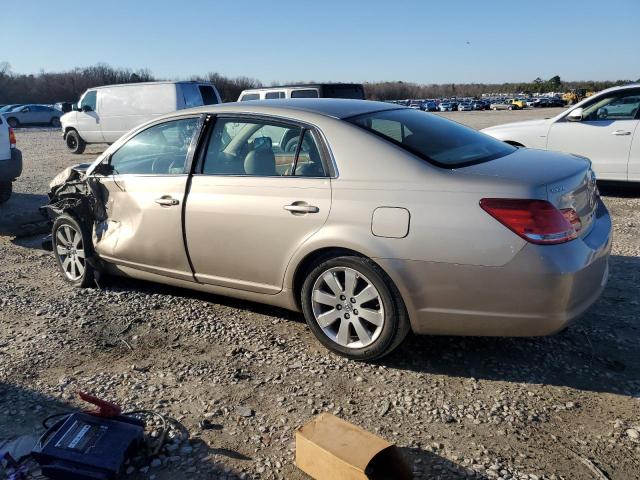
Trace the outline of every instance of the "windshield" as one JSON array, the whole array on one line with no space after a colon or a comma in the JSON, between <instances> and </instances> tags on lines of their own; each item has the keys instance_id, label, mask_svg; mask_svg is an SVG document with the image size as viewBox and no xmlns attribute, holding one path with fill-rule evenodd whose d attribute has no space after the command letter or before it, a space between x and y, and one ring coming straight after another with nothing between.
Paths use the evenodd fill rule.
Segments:
<instances>
[{"instance_id":1,"label":"windshield","mask_svg":"<svg viewBox=\"0 0 640 480\"><path fill-rule=\"evenodd\" d=\"M410 109L397 109L370 113L346 119L348 121L369 131L438 166L445 168L457 168L485 162L505 156L517 150L514 147L452 121L447 120L438 116Z\"/></svg>"}]
</instances>

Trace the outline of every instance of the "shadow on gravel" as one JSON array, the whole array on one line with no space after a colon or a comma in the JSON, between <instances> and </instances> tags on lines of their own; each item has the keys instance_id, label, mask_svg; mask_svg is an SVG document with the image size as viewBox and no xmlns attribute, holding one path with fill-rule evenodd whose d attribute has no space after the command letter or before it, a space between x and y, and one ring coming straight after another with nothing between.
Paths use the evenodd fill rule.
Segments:
<instances>
[{"instance_id":1,"label":"shadow on gravel","mask_svg":"<svg viewBox=\"0 0 640 480\"><path fill-rule=\"evenodd\" d=\"M636 198L640 197L640 184L636 184L625 182L598 182L598 188L602 196L609 196L625 198Z\"/></svg>"},{"instance_id":2,"label":"shadow on gravel","mask_svg":"<svg viewBox=\"0 0 640 480\"><path fill-rule=\"evenodd\" d=\"M429 478L458 479L473 478L483 480L490 478L483 475L479 472L466 468L432 452L418 448L399 447L405 457L408 461L409 465L413 466L414 477L419 478Z\"/></svg>"},{"instance_id":3,"label":"shadow on gravel","mask_svg":"<svg viewBox=\"0 0 640 480\"><path fill-rule=\"evenodd\" d=\"M419 372L498 381L564 386L582 390L613 393L631 396L640 396L640 357L637 352L640 341L640 290L636 289L640 281L640 257L611 256L609 284L599 301L567 330L549 337L525 337L521 338L412 336L395 352L380 361L387 366Z\"/></svg>"},{"instance_id":4,"label":"shadow on gravel","mask_svg":"<svg viewBox=\"0 0 640 480\"><path fill-rule=\"evenodd\" d=\"M7 203L0 205L0 236L12 236L21 237L43 233L48 230L48 221L39 210L39 207L47 203L49 198L45 195L20 193L14 193Z\"/></svg>"},{"instance_id":5,"label":"shadow on gravel","mask_svg":"<svg viewBox=\"0 0 640 480\"><path fill-rule=\"evenodd\" d=\"M30 451L30 445L45 432L42 422L47 417L54 414L64 413L78 410L77 406L54 398L50 396L12 384L0 382L0 451L7 449L14 452L12 439L27 435L33 438L23 441L19 451L26 449L23 453ZM179 451L160 454L159 458L163 461L163 466L151 469L143 467L151 462L152 458L146 457L141 465L133 459L132 464L138 463L137 467L143 471L130 473L127 478L136 480L149 478L149 474L153 473L158 480L182 478L199 479L218 478L214 475L223 474L230 480L240 478L241 473L224 464L226 458L251 462L251 458L233 450L218 448L212 448L202 439L193 435L188 441L189 453L184 453L184 447L187 443L182 443ZM189 436L189 432L178 422L173 419L172 424L180 431ZM4 478L2 469L0 465L0 478ZM93 408L86 403L88 409ZM249 480L252 476L244 476Z\"/></svg>"}]
</instances>

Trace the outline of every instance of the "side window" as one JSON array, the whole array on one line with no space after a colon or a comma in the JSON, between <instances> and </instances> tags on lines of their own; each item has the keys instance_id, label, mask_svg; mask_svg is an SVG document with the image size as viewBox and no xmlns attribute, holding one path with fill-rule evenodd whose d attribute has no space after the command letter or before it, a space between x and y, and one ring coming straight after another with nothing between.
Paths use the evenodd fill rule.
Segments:
<instances>
[{"instance_id":1,"label":"side window","mask_svg":"<svg viewBox=\"0 0 640 480\"><path fill-rule=\"evenodd\" d=\"M114 174L179 174L183 173L190 144L197 129L199 121L197 117L179 120L171 121L152 126L130 139L111 156L110 162L114 169Z\"/></svg>"},{"instance_id":2,"label":"side window","mask_svg":"<svg viewBox=\"0 0 640 480\"><path fill-rule=\"evenodd\" d=\"M90 107L92 111L96 110L97 95L97 91L93 90L86 93L82 99L79 105L79 108L82 109L82 107L86 106Z\"/></svg>"},{"instance_id":3,"label":"side window","mask_svg":"<svg viewBox=\"0 0 640 480\"><path fill-rule=\"evenodd\" d=\"M200 85L198 88L200 92L202 99L203 105L209 105L218 103L218 101L215 93L213 87L206 85Z\"/></svg>"},{"instance_id":4,"label":"side window","mask_svg":"<svg viewBox=\"0 0 640 480\"><path fill-rule=\"evenodd\" d=\"M606 97L598 100L584 109L583 118L588 121L601 121L630 120L635 119L640 108L640 92L635 91L622 95Z\"/></svg>"},{"instance_id":5,"label":"side window","mask_svg":"<svg viewBox=\"0 0 640 480\"><path fill-rule=\"evenodd\" d=\"M266 92L265 97L265 99L280 99L285 97L285 95L283 91L277 91L273 92Z\"/></svg>"},{"instance_id":6,"label":"side window","mask_svg":"<svg viewBox=\"0 0 640 480\"><path fill-rule=\"evenodd\" d=\"M297 143L301 133L301 128L297 126L259 120L244 120L219 118L216 122L210 136L205 157L202 173L210 175L241 175L264 176L283 176L291 174L297 149Z\"/></svg>"},{"instance_id":7,"label":"side window","mask_svg":"<svg viewBox=\"0 0 640 480\"><path fill-rule=\"evenodd\" d=\"M260 98L260 94L258 93L252 93L248 94L244 94L241 98L240 101L259 100Z\"/></svg>"},{"instance_id":8,"label":"side window","mask_svg":"<svg viewBox=\"0 0 640 480\"><path fill-rule=\"evenodd\" d=\"M199 106L203 105L203 99L198 88L197 84L185 83L180 84L185 104L185 108L190 108Z\"/></svg>"},{"instance_id":9,"label":"side window","mask_svg":"<svg viewBox=\"0 0 640 480\"><path fill-rule=\"evenodd\" d=\"M401 143L406 139L406 137L412 133L402 123L392 120L374 118L369 120L371 124L367 127L372 130Z\"/></svg>"},{"instance_id":10,"label":"side window","mask_svg":"<svg viewBox=\"0 0 640 480\"><path fill-rule=\"evenodd\" d=\"M315 177L322 177L327 176L323 163L315 134L310 130L306 130L303 136L303 138L296 164L294 176Z\"/></svg>"},{"instance_id":11,"label":"side window","mask_svg":"<svg viewBox=\"0 0 640 480\"><path fill-rule=\"evenodd\" d=\"M302 89L298 90L293 90L291 93L291 98L317 98L319 97L318 90L316 89Z\"/></svg>"}]
</instances>

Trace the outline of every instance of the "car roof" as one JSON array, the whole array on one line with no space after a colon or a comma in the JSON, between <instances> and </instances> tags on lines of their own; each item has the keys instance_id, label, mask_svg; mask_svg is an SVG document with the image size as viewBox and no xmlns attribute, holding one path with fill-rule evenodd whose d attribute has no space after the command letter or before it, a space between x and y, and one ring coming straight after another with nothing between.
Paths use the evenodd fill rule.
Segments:
<instances>
[{"instance_id":1,"label":"car roof","mask_svg":"<svg viewBox=\"0 0 640 480\"><path fill-rule=\"evenodd\" d=\"M303 112L341 119L373 112L406 108L397 105L384 102L361 100L325 98L316 98L314 99L282 99L249 101L208 105L175 112L173 116L190 112L215 113L244 113L284 115L288 112Z\"/></svg>"}]
</instances>

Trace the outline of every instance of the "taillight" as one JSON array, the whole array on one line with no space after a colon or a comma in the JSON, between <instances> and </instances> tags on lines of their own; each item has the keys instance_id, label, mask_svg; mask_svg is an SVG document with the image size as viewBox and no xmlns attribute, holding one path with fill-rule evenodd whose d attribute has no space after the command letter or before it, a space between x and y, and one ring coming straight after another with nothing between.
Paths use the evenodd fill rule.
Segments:
<instances>
[{"instance_id":1,"label":"taillight","mask_svg":"<svg viewBox=\"0 0 640 480\"><path fill-rule=\"evenodd\" d=\"M9 138L10 148L15 148L16 146L16 139L14 131L10 126L9 128Z\"/></svg>"},{"instance_id":2,"label":"taillight","mask_svg":"<svg viewBox=\"0 0 640 480\"><path fill-rule=\"evenodd\" d=\"M581 220L576 211L572 208L567 208L559 210L568 222L569 222L577 233L582 230L582 224Z\"/></svg>"},{"instance_id":3,"label":"taillight","mask_svg":"<svg viewBox=\"0 0 640 480\"><path fill-rule=\"evenodd\" d=\"M511 199L485 198L480 201L480 207L509 229L529 242L537 244L557 244L567 242L577 237L577 231L571 219L579 221L576 214L574 219L569 213L564 213L559 210L548 201L529 199Z\"/></svg>"}]
</instances>

